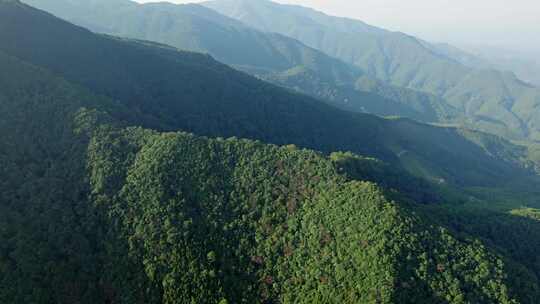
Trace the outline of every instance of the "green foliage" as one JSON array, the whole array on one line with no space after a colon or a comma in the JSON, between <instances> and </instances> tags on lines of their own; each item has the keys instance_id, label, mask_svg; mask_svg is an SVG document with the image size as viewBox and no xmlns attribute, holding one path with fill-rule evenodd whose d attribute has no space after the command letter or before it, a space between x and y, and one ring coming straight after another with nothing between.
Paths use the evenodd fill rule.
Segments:
<instances>
[{"instance_id":1,"label":"green foliage","mask_svg":"<svg viewBox=\"0 0 540 304\"><path fill-rule=\"evenodd\" d=\"M510 284L517 287L509 292L521 302L535 302L540 296L540 290L538 286L540 275L540 263L537 253L540 248L540 224L536 217L537 213L535 209L521 209L508 212L492 210L488 207L482 207L475 203L462 205L452 205L431 206L425 205L417 209L422 214L429 217L450 230L460 239L472 237L480 240L495 252L499 253L505 262L504 271Z\"/></svg>"},{"instance_id":2,"label":"green foliage","mask_svg":"<svg viewBox=\"0 0 540 304\"><path fill-rule=\"evenodd\" d=\"M97 279L99 258L96 254L96 241L100 236L99 225L85 195L89 188L85 181L85 159L86 147L85 140L74 134L73 115L81 104L91 104L100 98L94 99L66 83L41 70L22 63L16 59L0 54L0 82L3 88L0 94L0 172L1 176L0 191L0 302L5 303L95 303L95 297L86 297L100 289Z\"/></svg>"},{"instance_id":3,"label":"green foliage","mask_svg":"<svg viewBox=\"0 0 540 304\"><path fill-rule=\"evenodd\" d=\"M216 303L224 298L237 303L256 303L270 301L289 303L432 303L443 301L450 303L517 303L509 296L502 262L478 242L459 242L447 231L426 224L418 217L388 201L375 185L363 182L349 182L338 174L332 162L311 151L277 147L244 140L213 140L185 134L169 134L145 133L149 137L132 156L125 175L123 185L108 194L93 190L95 194L108 203L110 221L118 223L128 255L146 276L150 286L162 286L162 303ZM119 178L114 167L103 168L103 164L126 158L132 152L125 152L124 157L110 155L109 148L117 145L119 136L146 131L133 129L105 136L101 134L93 139L89 161L91 171L107 175L96 179L112 180ZM111 161L94 163L94 159L102 159L106 154Z\"/></svg>"}]
</instances>

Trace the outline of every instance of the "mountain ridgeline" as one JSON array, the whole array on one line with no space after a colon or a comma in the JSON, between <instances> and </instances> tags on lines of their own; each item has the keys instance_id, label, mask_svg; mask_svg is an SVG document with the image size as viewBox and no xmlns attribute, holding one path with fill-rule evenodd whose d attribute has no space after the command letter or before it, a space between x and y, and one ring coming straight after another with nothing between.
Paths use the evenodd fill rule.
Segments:
<instances>
[{"instance_id":1,"label":"mountain ridgeline","mask_svg":"<svg viewBox=\"0 0 540 304\"><path fill-rule=\"evenodd\" d=\"M284 5L265 0L220 0L202 3L222 14L238 20L256 29L263 31L279 33L298 40L329 55L361 68L369 75L395 85L433 94L444 100L466 118L469 125L475 128L514 139L540 140L540 122L539 118L540 89L521 81L511 73L498 71L491 68L483 69L476 69L461 63L455 52L449 52L448 48L429 44L414 37L398 32L392 32L368 25L360 21L329 16L311 9L292 5Z\"/></svg>"},{"instance_id":2,"label":"mountain ridgeline","mask_svg":"<svg viewBox=\"0 0 540 304\"><path fill-rule=\"evenodd\" d=\"M96 32L131 38L149 40L173 46L185 50L208 53L220 61L268 81L321 99L337 107L354 112L365 112L385 116L402 116L425 122L455 122L463 119L456 110L439 97L389 85L369 76L359 68L331 57L296 40L279 34L262 32L249 27L236 20L229 18L203 6L194 4L182 5L175 5L168 3L155 3L141 4L128 0L102 0L86 1L48 0L25 0L28 4L41 8L71 22L88 28Z\"/></svg>"},{"instance_id":3,"label":"mountain ridgeline","mask_svg":"<svg viewBox=\"0 0 540 304\"><path fill-rule=\"evenodd\" d=\"M485 223L477 218L469 231L460 226L470 218L448 212L434 201L447 199L444 188L460 190L466 186L506 186L505 180L530 182L534 177L527 167L525 150L500 138L462 129L434 127L405 119L387 119L339 110L316 99L291 92L229 68L206 55L184 52L165 45L96 34L15 0L0 0L0 185L0 303L74 304L305 303L473 303L534 304L540 296L540 265L531 253L540 249L539 221L526 218ZM525 236L530 237L529 242L516 242Z\"/></svg>"},{"instance_id":4,"label":"mountain ridgeline","mask_svg":"<svg viewBox=\"0 0 540 304\"><path fill-rule=\"evenodd\" d=\"M203 3L208 9L199 5L177 5L162 3L140 4L127 0L104 1L24 0L31 4L98 32L164 43L182 49L206 52L223 62L268 81L319 98L334 106L349 111L410 118L422 122L460 125L512 139L537 141L539 126L537 109L540 98L540 90L519 80L511 73L494 70L490 65L471 55L444 44L432 44L401 33L389 32L354 20L332 17L303 7L283 5L264 0L251 1L225 0Z\"/></svg>"}]
</instances>

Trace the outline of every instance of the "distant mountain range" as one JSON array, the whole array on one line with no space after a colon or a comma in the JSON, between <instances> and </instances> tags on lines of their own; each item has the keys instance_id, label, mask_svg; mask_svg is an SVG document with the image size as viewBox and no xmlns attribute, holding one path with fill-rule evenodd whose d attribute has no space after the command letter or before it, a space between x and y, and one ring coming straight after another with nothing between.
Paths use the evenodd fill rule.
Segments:
<instances>
[{"instance_id":1,"label":"distant mountain range","mask_svg":"<svg viewBox=\"0 0 540 304\"><path fill-rule=\"evenodd\" d=\"M464 46L463 48L476 55L477 58L481 58L492 66L502 70L506 70L514 72L519 78L536 86L540 86L540 50L536 51L536 53L520 52L519 51L489 46Z\"/></svg>"},{"instance_id":2,"label":"distant mountain range","mask_svg":"<svg viewBox=\"0 0 540 304\"><path fill-rule=\"evenodd\" d=\"M127 0L102 1L27 0L28 3L98 32L165 43L182 49L209 53L217 59L269 81L322 99L342 109L379 115L408 117L423 122L457 124L518 140L540 140L540 106L540 90L521 81L512 74L494 70L492 65L475 56L448 45L432 44L401 33L391 32L354 20L329 16L303 7L279 4L264 0L247 1L241 0L222 0L195 5L177 5L165 3L140 4Z\"/></svg>"},{"instance_id":3,"label":"distant mountain range","mask_svg":"<svg viewBox=\"0 0 540 304\"><path fill-rule=\"evenodd\" d=\"M392 32L371 26L356 20L329 16L311 9L298 6L279 4L265 0L221 0L203 3L204 5L262 31L275 32L297 39L309 46L322 51L329 55L360 67L370 75L394 85L430 93L442 98L465 115L473 127L512 138L540 139L540 109L540 90L521 81L512 74L490 69L476 69L464 64L463 58L437 45L426 46L426 43L414 37L398 32Z\"/></svg>"},{"instance_id":4,"label":"distant mountain range","mask_svg":"<svg viewBox=\"0 0 540 304\"><path fill-rule=\"evenodd\" d=\"M175 5L163 3L140 4L127 0L99 1L35 1L31 0L26 2L49 11L59 16L97 32L140 39L150 40L171 45L180 49L209 53L218 60L262 78L287 87L322 99L340 108L357 112L365 112L385 116L398 116L407 117L426 122L454 122L460 118L457 110L435 96L392 86L369 76L359 68L331 57L296 40L279 34L261 32L246 26L240 22L217 13L200 5Z\"/></svg>"}]
</instances>

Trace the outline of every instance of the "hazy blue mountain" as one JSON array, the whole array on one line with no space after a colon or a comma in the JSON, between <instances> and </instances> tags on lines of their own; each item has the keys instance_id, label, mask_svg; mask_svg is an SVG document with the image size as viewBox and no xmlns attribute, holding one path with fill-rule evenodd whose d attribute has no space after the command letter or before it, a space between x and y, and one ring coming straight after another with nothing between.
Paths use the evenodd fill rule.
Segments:
<instances>
[{"instance_id":1,"label":"hazy blue mountain","mask_svg":"<svg viewBox=\"0 0 540 304\"><path fill-rule=\"evenodd\" d=\"M464 48L479 57L491 63L491 65L501 70L513 71L519 78L540 88L540 58L538 51L530 54L526 52L522 52L494 47L486 46L465 46Z\"/></svg>"},{"instance_id":2,"label":"hazy blue mountain","mask_svg":"<svg viewBox=\"0 0 540 304\"><path fill-rule=\"evenodd\" d=\"M489 69L494 67L490 62L471 53L465 51L459 48L454 46L447 43L432 43L425 41L419 40L423 45L423 46L440 55L452 59L465 66L478 69Z\"/></svg>"},{"instance_id":3,"label":"hazy blue mountain","mask_svg":"<svg viewBox=\"0 0 540 304\"><path fill-rule=\"evenodd\" d=\"M220 61L274 83L323 99L340 108L357 112L366 112L384 116L402 116L426 122L444 122L460 120L459 112L454 108L438 97L388 85L369 76L359 68L333 58L298 41L279 34L261 32L248 27L235 20L198 5L175 5L168 3L139 4L128 0L94 0L90 1L48 0L27 0L26 3L48 11L60 17L97 32L139 39L145 39L167 44L182 49L208 53Z\"/></svg>"},{"instance_id":4,"label":"hazy blue mountain","mask_svg":"<svg viewBox=\"0 0 540 304\"><path fill-rule=\"evenodd\" d=\"M510 58L493 56L489 56L485 56L492 62L494 66L501 70L506 70L510 71L514 73L521 79L527 82L532 84L537 87L540 87L540 63L536 62L536 61L518 58Z\"/></svg>"},{"instance_id":5,"label":"hazy blue mountain","mask_svg":"<svg viewBox=\"0 0 540 304\"><path fill-rule=\"evenodd\" d=\"M503 71L513 72L518 78L535 86L540 87L540 62L535 57L528 54L509 50L502 50L492 47L479 47L481 46L460 48L444 43L426 43L423 44L432 50L457 61L462 64L473 68L486 69L494 68Z\"/></svg>"},{"instance_id":6,"label":"hazy blue mountain","mask_svg":"<svg viewBox=\"0 0 540 304\"><path fill-rule=\"evenodd\" d=\"M280 4L265 0L217 0L202 4L223 14L263 31L279 33L297 39L310 46L342 60L360 67L370 75L395 85L431 93L446 100L466 116L476 128L512 138L540 140L540 125L536 117L540 117L540 90L530 86L509 74L494 70L478 70L463 64L454 58L456 50L443 52L435 46L430 46L416 38L399 32L392 32L371 26L356 20L329 16L311 9L298 6ZM466 61L466 57L459 60Z\"/></svg>"}]
</instances>

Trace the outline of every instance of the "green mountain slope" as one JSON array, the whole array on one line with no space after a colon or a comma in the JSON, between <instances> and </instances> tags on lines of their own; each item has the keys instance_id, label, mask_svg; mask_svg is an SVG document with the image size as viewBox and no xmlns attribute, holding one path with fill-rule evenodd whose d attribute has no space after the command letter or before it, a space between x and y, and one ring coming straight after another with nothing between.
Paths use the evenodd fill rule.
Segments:
<instances>
[{"instance_id":1,"label":"green mountain slope","mask_svg":"<svg viewBox=\"0 0 540 304\"><path fill-rule=\"evenodd\" d=\"M290 303L433 303L437 302L516 303L513 286L504 273L506 267L501 258L480 244L459 241L446 231L438 229L387 199L374 184L347 180L338 174L332 162L315 152L234 139L209 139L181 133L162 133L136 128L125 128L107 113L124 115L125 108L115 106L111 100L93 95L47 72L0 53L0 71L2 122L0 153L3 164L1 197L0 300L4 303L260 303L271 301ZM430 248L438 248L437 256Z\"/></svg>"},{"instance_id":2,"label":"green mountain slope","mask_svg":"<svg viewBox=\"0 0 540 304\"><path fill-rule=\"evenodd\" d=\"M493 70L480 71L463 65L443 52L436 50L436 46L426 47L426 43L403 33L391 32L371 26L356 20L334 17L301 6L283 5L264 0L221 0L204 3L204 5L260 30L279 33L297 39L309 46L322 51L334 57L356 65L371 75L395 85L431 93L444 99L467 117L475 128L516 139L528 138L534 140L540 140L540 125L535 117L539 117L540 90L522 82L513 75Z\"/></svg>"},{"instance_id":3,"label":"green mountain slope","mask_svg":"<svg viewBox=\"0 0 540 304\"><path fill-rule=\"evenodd\" d=\"M275 144L294 144L326 152L348 151L378 158L395 165L402 164L413 174L441 184L476 185L491 185L504 183L508 176L524 177L530 173L522 168L528 166L526 149L495 138L507 150L502 150L497 146L479 146L456 128L440 128L419 124L409 120L387 120L368 115L353 114L337 110L317 100L288 92L231 69L204 55L180 52L164 46L133 42L97 35L27 6L20 7L5 5L0 12L0 40L8 42L0 45L0 50L36 65L41 66L61 75L71 82L85 86L98 94L106 95L145 117L143 126L163 130L183 130L202 135L227 137L234 136L256 139Z\"/></svg>"},{"instance_id":4,"label":"green mountain slope","mask_svg":"<svg viewBox=\"0 0 540 304\"><path fill-rule=\"evenodd\" d=\"M352 166L363 158L350 154L333 154L330 160L323 154L290 146L280 147L250 140L210 138L169 131L182 125L171 117L181 117L193 124L195 111L183 104L184 117L173 102L165 103L172 89L141 63L158 64L168 78L166 66L174 68L173 79L183 79L182 71L191 74L190 81L175 82L196 91L195 77L211 78L226 74L213 88L226 87L238 76L249 87L262 83L231 70L202 55L181 53L159 46L124 41L92 34L13 0L0 0L0 30L3 49L17 55L0 52L0 259L0 302L45 304L92 303L428 303L532 303L538 298L538 285L533 272L526 269L518 259L520 251L510 256L469 236L451 232L409 206L390 201L383 190L373 184L357 180L378 172ZM269 86L268 90L281 92L294 102L316 102ZM186 94L186 103L208 103L212 96L193 98ZM495 144L479 134L475 141L488 149ZM498 161L514 159L510 151L499 150ZM237 109L233 112L255 125L256 120ZM45 49L58 56L56 61L35 50ZM129 103L119 99L136 88ZM219 124L221 128L246 125L233 118L237 124ZM284 105L275 100L265 111ZM440 130L414 123L419 130ZM121 80L108 87L102 84L115 79ZM47 48L27 49L28 43ZM323 110L343 113L321 104ZM335 114L339 120L351 115L346 114ZM54 35L32 35L44 31ZM36 61L50 68L36 67ZM208 87L203 87L205 94L212 94ZM370 166L388 171L389 167ZM153 125L157 130L142 129ZM144 97L154 104L143 103ZM58 41L71 41L57 46ZM403 125L394 127L404 131Z\"/></svg>"},{"instance_id":5,"label":"green mountain slope","mask_svg":"<svg viewBox=\"0 0 540 304\"><path fill-rule=\"evenodd\" d=\"M252 29L233 19L226 17L200 5L175 5L168 3L139 4L128 0L107 1L103 0L87 0L74 2L66 0L27 0L26 3L45 10L69 21L97 32L132 38L149 40L167 44L181 49L208 53L218 60L256 76L275 83L322 99L336 106L355 112L365 112L385 116L402 116L425 122L439 122L454 121L459 119L458 111L437 97L387 85L370 77L359 68L330 57L295 40L278 34L266 33Z\"/></svg>"}]
</instances>

